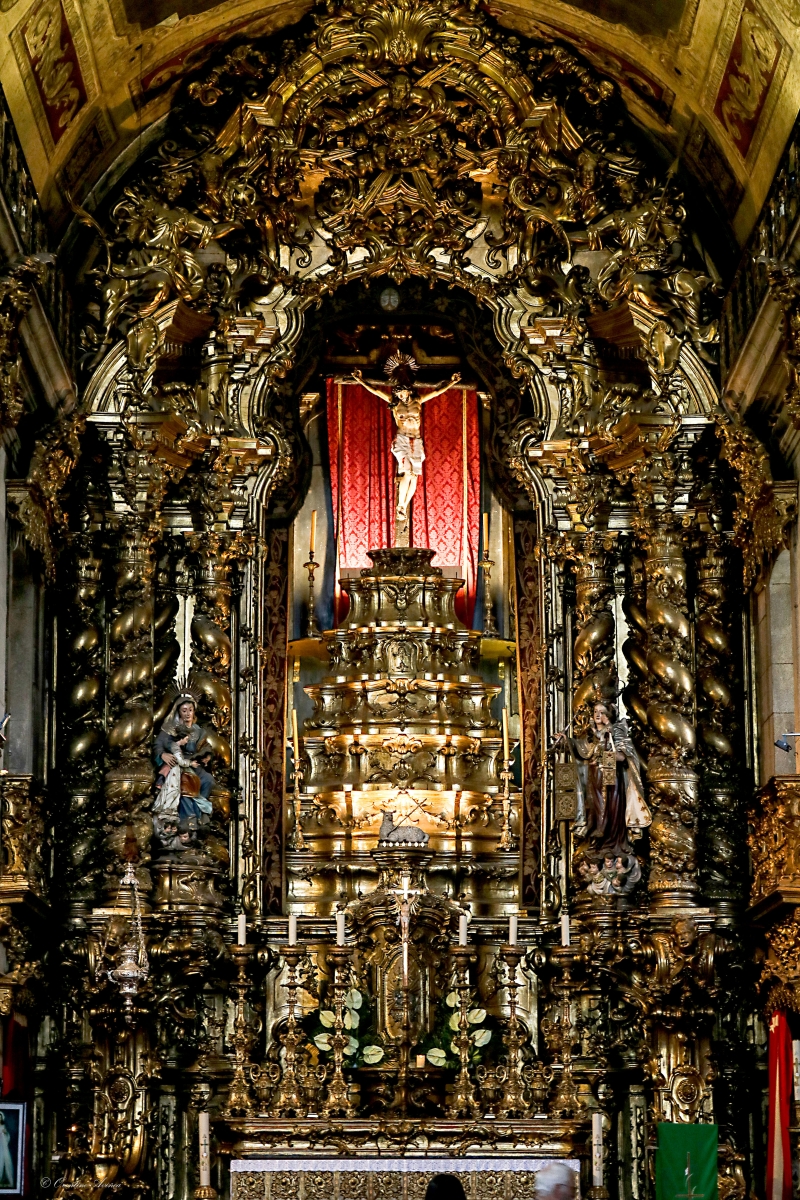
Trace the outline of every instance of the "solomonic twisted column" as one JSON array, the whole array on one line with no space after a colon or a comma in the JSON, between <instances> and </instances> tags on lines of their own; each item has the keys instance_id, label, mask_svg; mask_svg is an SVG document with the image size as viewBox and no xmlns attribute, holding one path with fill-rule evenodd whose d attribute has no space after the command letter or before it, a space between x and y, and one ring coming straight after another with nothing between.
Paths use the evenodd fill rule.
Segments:
<instances>
[{"instance_id":1,"label":"solomonic twisted column","mask_svg":"<svg viewBox=\"0 0 800 1200\"><path fill-rule=\"evenodd\" d=\"M698 777L694 765L696 734L693 721L694 679L691 669L691 630L687 597L687 568L683 537L672 508L676 484L675 455L666 451L641 460L632 480L638 509L638 534L645 568L646 612L647 721L651 732L647 775L653 819L650 829L650 891L655 904L670 906L693 900L697 890L696 826L698 801Z\"/></svg>"}]
</instances>

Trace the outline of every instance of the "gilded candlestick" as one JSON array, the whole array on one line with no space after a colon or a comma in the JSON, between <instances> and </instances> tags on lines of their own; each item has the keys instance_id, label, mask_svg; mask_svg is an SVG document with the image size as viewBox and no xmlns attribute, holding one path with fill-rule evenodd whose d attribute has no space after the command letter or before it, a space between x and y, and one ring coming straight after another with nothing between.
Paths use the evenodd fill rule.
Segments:
<instances>
[{"instance_id":1,"label":"gilded candlestick","mask_svg":"<svg viewBox=\"0 0 800 1200\"><path fill-rule=\"evenodd\" d=\"M343 1075L344 1048L348 1045L348 1036L344 1029L344 998L349 984L349 973L353 950L351 946L337 945L329 948L328 956L334 967L333 996L334 1023L331 1038L331 1045L333 1052L333 1071L328 1083L326 1098L322 1106L323 1116L353 1117L355 1111L350 1101L348 1084Z\"/></svg>"},{"instance_id":2,"label":"gilded candlestick","mask_svg":"<svg viewBox=\"0 0 800 1200\"><path fill-rule=\"evenodd\" d=\"M317 639L321 636L317 621L315 607L315 573L320 564L315 559L313 548L309 553L309 559L303 564L308 573L308 602L306 632L306 637Z\"/></svg>"},{"instance_id":3,"label":"gilded candlestick","mask_svg":"<svg viewBox=\"0 0 800 1200\"><path fill-rule=\"evenodd\" d=\"M448 1110L448 1116L455 1118L468 1118L476 1116L480 1112L469 1070L470 1055L472 1047L468 1016L470 1001L469 965L476 961L476 953L473 947L462 945L450 947L450 954L455 964L456 976L456 988L459 998L459 1028L457 1036L453 1039L458 1049L460 1064Z\"/></svg>"},{"instance_id":4,"label":"gilded candlestick","mask_svg":"<svg viewBox=\"0 0 800 1200\"><path fill-rule=\"evenodd\" d=\"M484 556L478 564L483 573L483 636L499 636L495 619L491 591L491 569L495 562L488 557L488 548L484 546Z\"/></svg>"},{"instance_id":5,"label":"gilded candlestick","mask_svg":"<svg viewBox=\"0 0 800 1200\"><path fill-rule=\"evenodd\" d=\"M231 953L237 968L237 977L233 985L236 995L233 1039L234 1055L234 1068L225 1112L226 1116L251 1116L253 1109L252 1098L248 1078L251 1064L247 1061L252 1039L246 1016L246 998L249 987L248 966L255 948L252 944L231 947Z\"/></svg>"},{"instance_id":6,"label":"gilded candlestick","mask_svg":"<svg viewBox=\"0 0 800 1200\"><path fill-rule=\"evenodd\" d=\"M522 1071L522 1049L525 1039L517 1011L517 991L519 986L517 978L517 968L524 955L524 950L517 945L507 944L501 947L500 954L506 968L506 986L508 994L509 1014L508 1030L505 1040L507 1051L507 1078L501 1103L497 1115L504 1118L525 1116L527 1111Z\"/></svg>"},{"instance_id":7,"label":"gilded candlestick","mask_svg":"<svg viewBox=\"0 0 800 1200\"><path fill-rule=\"evenodd\" d=\"M288 1010L286 1030L281 1039L285 1052L285 1056L278 1095L273 1106L273 1111L278 1115L299 1117L306 1115L306 1107L302 1092L298 1068L298 1048L304 1040L296 1018L297 994L300 985L296 968L305 955L305 947L294 944L284 948L283 957L287 967L287 976L286 989Z\"/></svg>"}]
</instances>

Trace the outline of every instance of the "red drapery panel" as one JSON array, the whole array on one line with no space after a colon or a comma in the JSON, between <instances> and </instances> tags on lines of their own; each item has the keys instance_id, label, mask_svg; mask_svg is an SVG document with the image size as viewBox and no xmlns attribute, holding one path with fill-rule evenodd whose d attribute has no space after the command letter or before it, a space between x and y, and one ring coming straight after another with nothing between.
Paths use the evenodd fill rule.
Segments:
<instances>
[{"instance_id":1,"label":"red drapery panel","mask_svg":"<svg viewBox=\"0 0 800 1200\"><path fill-rule=\"evenodd\" d=\"M466 597L460 592L457 602L459 617L471 626L475 602L480 514L479 435L477 397L474 391L453 387L422 408L422 436L427 455L412 506L412 544L435 549L434 565L459 567L466 575ZM340 569L370 566L367 550L394 544L395 462L390 450L395 432L390 406L358 385L327 379L327 419L334 523Z\"/></svg>"},{"instance_id":2,"label":"red drapery panel","mask_svg":"<svg viewBox=\"0 0 800 1200\"><path fill-rule=\"evenodd\" d=\"M792 1200L792 1167L789 1131L790 1121L790 1101L793 1083L793 1062L791 1038L787 1017L783 1011L774 1011L770 1020L769 1039L769 1100L768 1129L767 1200Z\"/></svg>"},{"instance_id":3,"label":"red drapery panel","mask_svg":"<svg viewBox=\"0 0 800 1200\"><path fill-rule=\"evenodd\" d=\"M390 407L356 384L344 384L332 379L327 380L327 415L334 527L340 568L370 567L367 550L391 546L394 541L394 459L391 453L394 430Z\"/></svg>"},{"instance_id":4,"label":"red drapery panel","mask_svg":"<svg viewBox=\"0 0 800 1200\"><path fill-rule=\"evenodd\" d=\"M427 455L412 507L412 544L437 550L433 563L438 566L459 566L464 574L466 582L466 597L460 592L456 604L459 617L471 627L475 603L480 510L479 437L476 392L454 387L422 407L422 438Z\"/></svg>"}]
</instances>

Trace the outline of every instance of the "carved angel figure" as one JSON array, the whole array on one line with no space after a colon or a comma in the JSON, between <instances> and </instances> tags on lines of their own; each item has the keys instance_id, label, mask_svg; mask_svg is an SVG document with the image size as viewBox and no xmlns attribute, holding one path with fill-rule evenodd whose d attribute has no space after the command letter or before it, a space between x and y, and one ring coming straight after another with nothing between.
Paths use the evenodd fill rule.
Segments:
<instances>
[{"instance_id":1,"label":"carved angel figure","mask_svg":"<svg viewBox=\"0 0 800 1200\"><path fill-rule=\"evenodd\" d=\"M578 808L575 830L577 836L587 836L595 851L612 859L611 868L614 878L621 873L616 867L616 858L629 854L632 840L637 839L652 820L645 799L640 760L629 734L626 721L619 718L615 707L605 703L597 703L585 734L571 739L561 735L576 760L578 771ZM609 891L620 890L609 876Z\"/></svg>"}]
</instances>

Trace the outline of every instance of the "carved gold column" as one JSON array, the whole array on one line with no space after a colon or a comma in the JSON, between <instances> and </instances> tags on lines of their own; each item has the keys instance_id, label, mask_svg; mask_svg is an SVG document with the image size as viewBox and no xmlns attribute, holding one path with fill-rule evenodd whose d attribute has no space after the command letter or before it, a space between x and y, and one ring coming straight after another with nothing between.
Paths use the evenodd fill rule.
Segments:
<instances>
[{"instance_id":1,"label":"carved gold column","mask_svg":"<svg viewBox=\"0 0 800 1200\"><path fill-rule=\"evenodd\" d=\"M153 619L154 533L143 521L133 518L122 521L116 530L113 592L108 624L108 704L107 769L105 778L108 893L116 897L118 881L127 861L136 861L142 889L147 891L150 880L144 869L149 864L152 823L149 808L154 776L151 745L153 726Z\"/></svg>"},{"instance_id":2,"label":"carved gold column","mask_svg":"<svg viewBox=\"0 0 800 1200\"><path fill-rule=\"evenodd\" d=\"M206 533L193 536L191 543L197 557L193 576L195 605L191 626L192 646L192 680L202 693L201 712L213 725L219 738L214 752L228 769L231 764L231 719L232 713L231 678L232 647L231 638L231 573L233 562L242 549L241 541L224 534Z\"/></svg>"},{"instance_id":3,"label":"carved gold column","mask_svg":"<svg viewBox=\"0 0 800 1200\"><path fill-rule=\"evenodd\" d=\"M102 757L104 737L103 707L104 701L104 643L101 606L101 559L95 554L91 536L80 535L75 538L63 573L69 577L71 603L65 607L62 648L64 660L61 670L62 693L64 697L61 783L66 794L66 827L64 831L63 851L57 863L72 914L77 917L84 916L97 894L98 876L101 871L102 815Z\"/></svg>"},{"instance_id":4,"label":"carved gold column","mask_svg":"<svg viewBox=\"0 0 800 1200\"><path fill-rule=\"evenodd\" d=\"M610 553L613 543L606 532L590 531L574 548L576 595L573 653L573 721L576 730L582 729L589 719L592 704L598 699L615 700L617 688L617 675L615 657L615 637L613 567Z\"/></svg>"},{"instance_id":5,"label":"carved gold column","mask_svg":"<svg viewBox=\"0 0 800 1200\"><path fill-rule=\"evenodd\" d=\"M644 563L646 587L647 705L646 713L650 732L648 772L649 800L652 811L649 888L656 906L678 906L694 900L697 890L696 826L698 801L698 778L694 765L696 735L693 719L694 685L690 621L687 594L687 568L683 534L674 510L679 487L677 453L659 450L639 460L631 474L637 510L637 534Z\"/></svg>"},{"instance_id":6,"label":"carved gold column","mask_svg":"<svg viewBox=\"0 0 800 1200\"><path fill-rule=\"evenodd\" d=\"M703 553L697 564L697 612L695 635L698 687L697 696L700 774L703 797L700 837L703 893L716 907L718 914L730 915L732 907L743 898L747 865L743 858L746 830L739 799L740 788L734 744L737 738L737 717L734 696L737 677L734 647L730 638L736 626L730 598L729 544L723 534L711 531L704 540Z\"/></svg>"}]
</instances>

